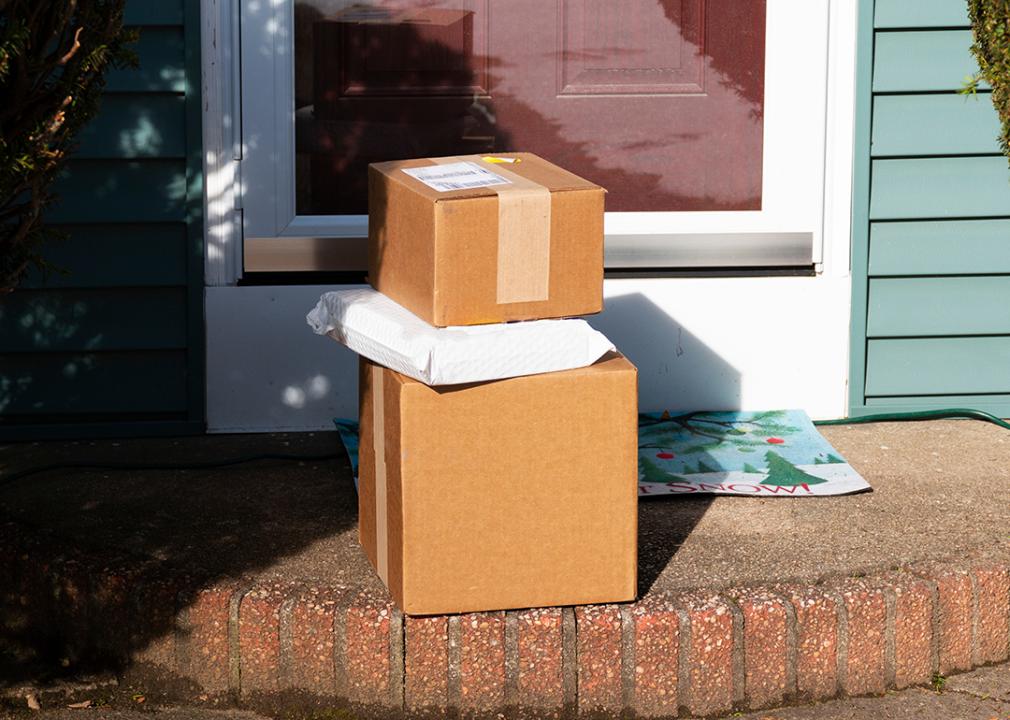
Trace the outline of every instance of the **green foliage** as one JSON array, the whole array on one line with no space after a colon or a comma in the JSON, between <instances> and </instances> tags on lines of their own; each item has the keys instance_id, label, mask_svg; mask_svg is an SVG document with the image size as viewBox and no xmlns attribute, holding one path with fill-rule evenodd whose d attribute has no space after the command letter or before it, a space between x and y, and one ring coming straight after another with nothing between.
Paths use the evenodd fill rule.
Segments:
<instances>
[{"instance_id":1,"label":"green foliage","mask_svg":"<svg viewBox=\"0 0 1010 720\"><path fill-rule=\"evenodd\" d=\"M0 292L14 288L30 266L45 267L39 253L42 242L56 234L42 223L42 212L55 200L51 186L65 164L79 130L96 114L107 68L128 65L135 61L127 46L136 36L122 28L124 0L0 0Z\"/></svg>"},{"instance_id":2,"label":"green foliage","mask_svg":"<svg viewBox=\"0 0 1010 720\"><path fill-rule=\"evenodd\" d=\"M968 0L968 7L974 34L972 50L980 67L980 75L969 80L966 92L973 92L982 78L992 87L992 101L1001 119L1002 127L1000 141L1003 152L1010 158L1010 0Z\"/></svg>"},{"instance_id":3,"label":"green foliage","mask_svg":"<svg viewBox=\"0 0 1010 720\"><path fill-rule=\"evenodd\" d=\"M939 694L944 692L947 680L945 676L939 673L934 673L931 680L931 686L934 691Z\"/></svg>"}]
</instances>

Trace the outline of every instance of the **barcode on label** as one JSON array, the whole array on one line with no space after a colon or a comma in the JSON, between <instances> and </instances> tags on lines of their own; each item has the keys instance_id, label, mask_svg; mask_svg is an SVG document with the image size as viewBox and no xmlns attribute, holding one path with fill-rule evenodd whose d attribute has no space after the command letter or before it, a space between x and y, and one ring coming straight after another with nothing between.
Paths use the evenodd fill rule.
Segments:
<instances>
[{"instance_id":1,"label":"barcode on label","mask_svg":"<svg viewBox=\"0 0 1010 720\"><path fill-rule=\"evenodd\" d=\"M509 180L472 162L461 162L443 165L436 165L417 168L404 168L403 172L417 179L438 192L446 192L456 190L462 190L506 184L510 184Z\"/></svg>"}]
</instances>

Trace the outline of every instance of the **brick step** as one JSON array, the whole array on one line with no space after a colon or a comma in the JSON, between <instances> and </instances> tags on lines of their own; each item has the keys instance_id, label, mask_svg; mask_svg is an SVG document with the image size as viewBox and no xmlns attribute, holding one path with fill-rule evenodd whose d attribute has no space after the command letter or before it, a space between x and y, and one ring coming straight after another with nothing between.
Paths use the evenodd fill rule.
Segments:
<instances>
[{"instance_id":1,"label":"brick step","mask_svg":"<svg viewBox=\"0 0 1010 720\"><path fill-rule=\"evenodd\" d=\"M7 639L31 640L73 662L98 662L115 667L138 661L153 664L199 683L207 692L250 696L293 689L394 709L502 710L511 707L636 713L642 716L709 715L907 687L1010 657L1010 568L1000 563L970 563L911 567L858 578L829 579L818 583L647 595L635 603L407 618L375 587L323 587L302 583L266 583L191 577L145 559L97 557L14 524L0 524L0 603Z\"/></svg>"}]
</instances>

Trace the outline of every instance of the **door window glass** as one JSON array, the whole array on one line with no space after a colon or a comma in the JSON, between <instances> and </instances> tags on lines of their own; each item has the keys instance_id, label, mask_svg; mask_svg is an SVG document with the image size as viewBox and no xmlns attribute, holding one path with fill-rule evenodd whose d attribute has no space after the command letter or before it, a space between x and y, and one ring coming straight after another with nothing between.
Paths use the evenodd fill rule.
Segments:
<instances>
[{"instance_id":1,"label":"door window glass","mask_svg":"<svg viewBox=\"0 0 1010 720\"><path fill-rule=\"evenodd\" d=\"M765 0L621 0L379 0L366 4L344 0L296 0L294 8L295 73L296 211L299 215L365 214L367 210L366 166L371 162L412 157L530 150L609 189L608 211L761 210L762 173L765 41Z\"/></svg>"}]
</instances>

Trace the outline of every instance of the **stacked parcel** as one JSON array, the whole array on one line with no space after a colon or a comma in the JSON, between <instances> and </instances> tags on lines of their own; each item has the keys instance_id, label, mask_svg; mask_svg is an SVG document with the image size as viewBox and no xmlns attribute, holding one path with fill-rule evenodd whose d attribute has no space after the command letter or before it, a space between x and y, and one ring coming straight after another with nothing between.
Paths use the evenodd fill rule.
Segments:
<instances>
[{"instance_id":1,"label":"stacked parcel","mask_svg":"<svg viewBox=\"0 0 1010 720\"><path fill-rule=\"evenodd\" d=\"M360 419L359 536L368 558L400 607L409 614L453 613L527 607L628 601L635 597L637 550L637 371L603 336L578 319L552 319L599 312L602 308L604 190L533 155L520 153L490 157L468 156L373 164L369 173L369 281L375 289L328 292L309 316L310 325L360 353Z\"/></svg>"}]
</instances>

